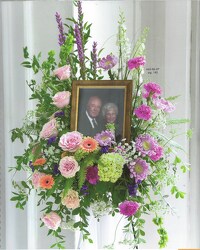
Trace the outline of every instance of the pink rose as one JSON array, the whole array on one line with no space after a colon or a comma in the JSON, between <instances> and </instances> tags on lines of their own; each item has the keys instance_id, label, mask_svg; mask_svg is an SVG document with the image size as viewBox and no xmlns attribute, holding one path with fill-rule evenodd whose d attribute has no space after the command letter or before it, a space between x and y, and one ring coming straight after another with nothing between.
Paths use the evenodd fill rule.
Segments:
<instances>
[{"instance_id":1,"label":"pink rose","mask_svg":"<svg viewBox=\"0 0 200 250\"><path fill-rule=\"evenodd\" d=\"M70 76L70 67L69 65L65 65L65 66L59 68L55 70L54 71L54 75L56 75L60 80L64 80L69 78Z\"/></svg>"},{"instance_id":2,"label":"pink rose","mask_svg":"<svg viewBox=\"0 0 200 250\"><path fill-rule=\"evenodd\" d=\"M75 152L79 147L81 143L82 139L82 134L78 133L80 132L74 131L73 132L69 132L61 136L59 143L59 145L64 151Z\"/></svg>"},{"instance_id":3,"label":"pink rose","mask_svg":"<svg viewBox=\"0 0 200 250\"><path fill-rule=\"evenodd\" d=\"M64 91L56 93L52 99L53 99L53 104L59 108L63 108L67 106L70 102L70 98L71 94L69 91Z\"/></svg>"},{"instance_id":4,"label":"pink rose","mask_svg":"<svg viewBox=\"0 0 200 250\"><path fill-rule=\"evenodd\" d=\"M78 192L71 189L71 190L68 191L67 195L63 198L62 199L62 204L66 206L66 207L70 209L74 209L80 206L80 201L79 199Z\"/></svg>"},{"instance_id":5,"label":"pink rose","mask_svg":"<svg viewBox=\"0 0 200 250\"><path fill-rule=\"evenodd\" d=\"M67 156L63 157L60 161L59 165L59 169L61 173L64 177L69 178L74 177L77 171L78 172L80 169L80 165L79 167L78 163L73 156Z\"/></svg>"},{"instance_id":6,"label":"pink rose","mask_svg":"<svg viewBox=\"0 0 200 250\"><path fill-rule=\"evenodd\" d=\"M47 214L42 217L41 219L47 227L48 228L53 230L57 230L61 223L61 217L55 212L51 212Z\"/></svg>"},{"instance_id":7,"label":"pink rose","mask_svg":"<svg viewBox=\"0 0 200 250\"><path fill-rule=\"evenodd\" d=\"M41 177L45 175L44 173L41 173L37 171L35 171L32 176L32 183L35 189L40 188L40 181Z\"/></svg>"},{"instance_id":8,"label":"pink rose","mask_svg":"<svg viewBox=\"0 0 200 250\"><path fill-rule=\"evenodd\" d=\"M47 139L51 138L52 137L57 136L58 133L57 128L56 119L51 119L50 121L45 124L44 125L41 132L40 133L40 138Z\"/></svg>"}]
</instances>

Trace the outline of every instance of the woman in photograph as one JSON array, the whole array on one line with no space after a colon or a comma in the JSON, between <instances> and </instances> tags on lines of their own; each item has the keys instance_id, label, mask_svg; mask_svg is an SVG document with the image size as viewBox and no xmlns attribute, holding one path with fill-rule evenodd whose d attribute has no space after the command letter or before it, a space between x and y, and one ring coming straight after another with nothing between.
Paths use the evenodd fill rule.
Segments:
<instances>
[{"instance_id":1,"label":"woman in photograph","mask_svg":"<svg viewBox=\"0 0 200 250\"><path fill-rule=\"evenodd\" d=\"M113 124L114 124L115 128L115 138L117 142L122 139L122 129L119 123L118 118L118 108L116 104L112 103L106 103L102 108L102 115L104 120L105 128L108 123Z\"/></svg>"}]
</instances>

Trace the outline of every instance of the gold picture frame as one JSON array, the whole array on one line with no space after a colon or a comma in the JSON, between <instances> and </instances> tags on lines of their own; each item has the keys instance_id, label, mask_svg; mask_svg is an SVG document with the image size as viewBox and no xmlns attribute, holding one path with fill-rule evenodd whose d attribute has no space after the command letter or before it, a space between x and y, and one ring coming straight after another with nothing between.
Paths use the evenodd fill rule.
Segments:
<instances>
[{"instance_id":1,"label":"gold picture frame","mask_svg":"<svg viewBox=\"0 0 200 250\"><path fill-rule=\"evenodd\" d=\"M71 123L71 131L78 131L86 136L93 136L98 133L105 129L105 125L108 123L115 123L116 141L126 138L127 141L130 141L131 127L132 94L132 90L133 84L132 80L79 80L73 81L72 88L72 100Z\"/></svg>"}]
</instances>

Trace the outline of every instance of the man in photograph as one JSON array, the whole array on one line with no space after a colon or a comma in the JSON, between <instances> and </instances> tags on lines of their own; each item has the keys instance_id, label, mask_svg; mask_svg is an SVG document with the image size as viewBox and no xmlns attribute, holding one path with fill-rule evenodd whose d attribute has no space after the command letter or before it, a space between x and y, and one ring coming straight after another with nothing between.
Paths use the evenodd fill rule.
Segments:
<instances>
[{"instance_id":1,"label":"man in photograph","mask_svg":"<svg viewBox=\"0 0 200 250\"><path fill-rule=\"evenodd\" d=\"M81 133L86 136L95 136L95 135L103 130L102 122L100 118L100 113L102 105L102 103L101 99L97 96L90 96L87 103L86 108L86 109L82 111L82 107L79 111L78 130Z\"/></svg>"}]
</instances>

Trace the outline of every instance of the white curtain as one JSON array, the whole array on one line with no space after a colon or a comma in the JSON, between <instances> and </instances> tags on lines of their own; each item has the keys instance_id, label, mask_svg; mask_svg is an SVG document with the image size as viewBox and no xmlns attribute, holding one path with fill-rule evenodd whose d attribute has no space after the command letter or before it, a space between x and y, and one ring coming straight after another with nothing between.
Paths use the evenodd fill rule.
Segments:
<instances>
[{"instance_id":1,"label":"white curtain","mask_svg":"<svg viewBox=\"0 0 200 250\"><path fill-rule=\"evenodd\" d=\"M173 199L171 201L178 211L178 216L166 216L166 226L169 233L169 248L194 247L200 247L199 237L200 231L197 217L200 199L198 190L200 190L199 183L200 174L198 166L199 160L199 115L198 111L199 103L199 20L199 2L187 0L161 1L138 1L127 0L123 1L83 1L83 8L86 20L93 22L92 31L93 40L98 42L99 47L106 46L105 55L109 52L116 52L115 44L119 7L126 13L128 35L131 41L135 41L145 26L149 26L150 30L147 42L147 68L157 68L158 73L147 71L146 78L161 84L166 95L181 95L177 102L177 109L174 116L183 117L191 117L195 133L190 146L183 137L178 139L188 153L190 148L190 161L192 165L191 173L180 178L179 183L182 189L188 193L186 199L181 201ZM57 39L57 29L54 15L57 10L64 17L78 14L73 9L71 1L12 1L0 3L1 18L0 23L1 34L0 38L2 42L0 48L2 55L0 62L0 100L1 104L0 115L1 124L0 130L1 164L0 179L1 183L0 192L0 210L1 214L0 221L1 225L0 230L0 248L16 249L27 248L33 249L42 248L48 248L53 240L46 236L47 232L45 228L39 228L39 212L35 207L35 198L33 194L25 211L16 210L13 204L10 200L12 188L11 182L12 174L8 173L8 167L15 166L14 155L20 155L23 151L22 145L17 143L11 144L9 131L13 128L21 126L25 113L32 105L28 100L29 92L25 83L26 79L33 77L19 65L22 61L22 47L27 45L32 53L38 53L42 51L44 59L50 49L58 50ZM109 237L112 243L113 233L111 229L114 225L104 217L101 223L97 223L92 220L90 227L96 239L95 247L101 248L103 242L108 243ZM157 232L152 230L151 218L147 218L146 231L147 244L140 248L157 248ZM74 239L74 234L66 231L67 248L75 248L78 243L78 233ZM181 155L188 162L188 155ZM88 245L82 244L82 248L88 249ZM190 40L191 30L193 35L192 44ZM186 130L188 126L181 127ZM18 175L19 179L23 177Z\"/></svg>"}]
</instances>

